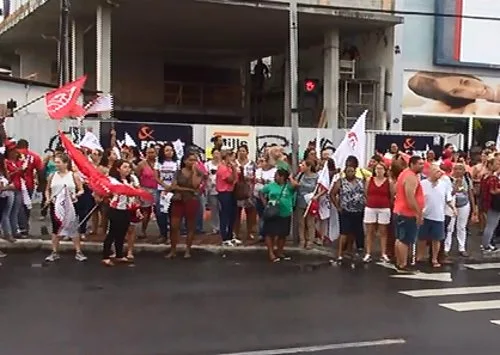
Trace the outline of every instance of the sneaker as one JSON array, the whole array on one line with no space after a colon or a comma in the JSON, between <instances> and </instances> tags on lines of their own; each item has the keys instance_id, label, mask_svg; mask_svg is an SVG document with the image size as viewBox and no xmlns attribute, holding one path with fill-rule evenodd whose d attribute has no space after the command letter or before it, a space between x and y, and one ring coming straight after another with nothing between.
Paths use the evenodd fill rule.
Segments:
<instances>
[{"instance_id":1,"label":"sneaker","mask_svg":"<svg viewBox=\"0 0 500 355\"><path fill-rule=\"evenodd\" d=\"M0 258L4 258L8 255L4 253L5 252L0 251Z\"/></svg>"},{"instance_id":2,"label":"sneaker","mask_svg":"<svg viewBox=\"0 0 500 355\"><path fill-rule=\"evenodd\" d=\"M227 241L223 241L222 246L228 247L232 247L236 246L234 245L232 240L225 240Z\"/></svg>"},{"instance_id":3,"label":"sneaker","mask_svg":"<svg viewBox=\"0 0 500 355\"><path fill-rule=\"evenodd\" d=\"M87 257L80 251L81 252L76 252L75 256L75 260L80 261L78 262L83 262L87 260Z\"/></svg>"},{"instance_id":4,"label":"sneaker","mask_svg":"<svg viewBox=\"0 0 500 355\"><path fill-rule=\"evenodd\" d=\"M58 253L54 252L53 251L50 255L45 258L45 261L48 262L54 262L60 259L60 257Z\"/></svg>"},{"instance_id":5,"label":"sneaker","mask_svg":"<svg viewBox=\"0 0 500 355\"><path fill-rule=\"evenodd\" d=\"M242 245L243 243L242 241L237 238L232 237L234 238L231 240L232 244L234 244L236 246Z\"/></svg>"},{"instance_id":6,"label":"sneaker","mask_svg":"<svg viewBox=\"0 0 500 355\"><path fill-rule=\"evenodd\" d=\"M381 262L386 263L390 263L391 261L389 257L387 255L383 254L380 259Z\"/></svg>"},{"instance_id":7,"label":"sneaker","mask_svg":"<svg viewBox=\"0 0 500 355\"><path fill-rule=\"evenodd\" d=\"M481 246L481 250L484 252L493 252L497 250L497 248L496 247L492 245L488 245L487 247Z\"/></svg>"},{"instance_id":8,"label":"sneaker","mask_svg":"<svg viewBox=\"0 0 500 355\"><path fill-rule=\"evenodd\" d=\"M369 263L373 260L372 259L370 254L366 254L363 259L363 262L365 263Z\"/></svg>"}]
</instances>

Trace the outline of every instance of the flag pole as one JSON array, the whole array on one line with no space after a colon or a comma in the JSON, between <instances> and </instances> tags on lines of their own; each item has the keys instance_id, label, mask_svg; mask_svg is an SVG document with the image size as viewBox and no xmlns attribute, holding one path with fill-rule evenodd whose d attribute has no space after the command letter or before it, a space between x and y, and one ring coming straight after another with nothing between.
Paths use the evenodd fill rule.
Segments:
<instances>
[{"instance_id":1,"label":"flag pole","mask_svg":"<svg viewBox=\"0 0 500 355\"><path fill-rule=\"evenodd\" d=\"M306 217L308 215L313 199L311 199L308 203L308 204L304 213L303 217ZM316 196L318 189L318 185L320 184L316 184L316 186L313 192L313 197Z\"/></svg>"}]
</instances>

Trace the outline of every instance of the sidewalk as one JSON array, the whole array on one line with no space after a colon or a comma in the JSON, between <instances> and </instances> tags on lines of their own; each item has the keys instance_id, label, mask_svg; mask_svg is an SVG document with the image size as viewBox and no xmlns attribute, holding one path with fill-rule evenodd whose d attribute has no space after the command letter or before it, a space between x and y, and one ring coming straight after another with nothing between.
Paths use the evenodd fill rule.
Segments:
<instances>
[{"instance_id":1,"label":"sidewalk","mask_svg":"<svg viewBox=\"0 0 500 355\"><path fill-rule=\"evenodd\" d=\"M51 246L50 235L42 232L50 231L51 227L49 217L43 221L39 221L40 213L40 209L38 205L33 207L31 221L31 232L32 238L24 240L20 240L12 244L0 239L0 249L5 250L35 250L39 249L50 250ZM227 248L222 247L220 236L213 234L197 234L193 243L193 249L198 250L203 250L211 253L222 254L229 252L248 252L265 251L265 246L259 243L257 239L248 241L244 240L242 246ZM500 260L500 251L483 254L480 249L481 236L477 227L474 224L471 229L468 245L469 258L463 258L458 256L456 239L453 243L452 251L450 257L455 262L478 262L485 261ZM151 252L162 253L168 250L169 246L164 244L155 244L158 239L158 228L155 220L152 220L148 226L148 239L136 239L135 252ZM334 247L318 247L308 250L294 246L290 239L287 248L289 252L322 257L334 258L336 254ZM87 239L82 243L82 247L85 252L101 252L104 235L87 235ZM61 250L72 250L72 243L64 240L61 244ZM185 242L185 236L181 236L179 243L179 249L183 250ZM374 244L374 254L378 256L379 250L379 243L377 239ZM137 226L137 235L141 236L140 226ZM246 223L242 223L243 231ZM204 230L209 230L207 224ZM205 222L209 219L205 217Z\"/></svg>"}]
</instances>

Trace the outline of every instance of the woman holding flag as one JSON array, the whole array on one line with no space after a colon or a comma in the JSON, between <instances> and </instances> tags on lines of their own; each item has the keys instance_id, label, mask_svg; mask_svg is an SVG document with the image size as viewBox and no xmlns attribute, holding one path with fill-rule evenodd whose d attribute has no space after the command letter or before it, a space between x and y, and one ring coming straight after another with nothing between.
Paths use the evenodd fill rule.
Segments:
<instances>
[{"instance_id":1,"label":"woman holding flag","mask_svg":"<svg viewBox=\"0 0 500 355\"><path fill-rule=\"evenodd\" d=\"M80 237L78 231L78 219L74 205L79 197L84 193L83 185L78 175L73 172L70 165L70 158L65 154L60 154L55 157L56 172L49 176L45 193L46 195L46 203L50 210L50 214L52 225L52 253L44 259L48 262L53 262L60 259L58 252L59 244L61 237L71 237L73 241L76 253L74 258L78 261L83 261L87 260L86 256L82 253Z\"/></svg>"},{"instance_id":2,"label":"woman holding flag","mask_svg":"<svg viewBox=\"0 0 500 355\"><path fill-rule=\"evenodd\" d=\"M297 177L298 186L296 207L297 209L299 224L299 234L300 246L307 249L311 247L311 243L315 237L315 215L318 209L318 196L317 191L318 175L316 172L316 162L313 160L306 160L301 163L301 171ZM311 208L312 204L316 205Z\"/></svg>"}]
</instances>

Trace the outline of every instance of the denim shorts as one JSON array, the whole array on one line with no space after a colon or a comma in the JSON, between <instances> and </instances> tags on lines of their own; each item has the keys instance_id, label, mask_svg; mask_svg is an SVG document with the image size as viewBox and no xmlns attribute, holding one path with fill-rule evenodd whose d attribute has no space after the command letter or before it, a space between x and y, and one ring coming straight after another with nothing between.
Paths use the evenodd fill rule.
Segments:
<instances>
[{"instance_id":1,"label":"denim shorts","mask_svg":"<svg viewBox=\"0 0 500 355\"><path fill-rule=\"evenodd\" d=\"M419 229L418 236L419 240L423 240L440 241L445 239L445 221L437 221L426 219L425 218L422 225Z\"/></svg>"},{"instance_id":2,"label":"denim shorts","mask_svg":"<svg viewBox=\"0 0 500 355\"><path fill-rule=\"evenodd\" d=\"M408 217L400 215L394 214L395 224L395 233L397 240L407 245L415 244L417 238L418 228L416 220L416 217Z\"/></svg>"}]
</instances>

